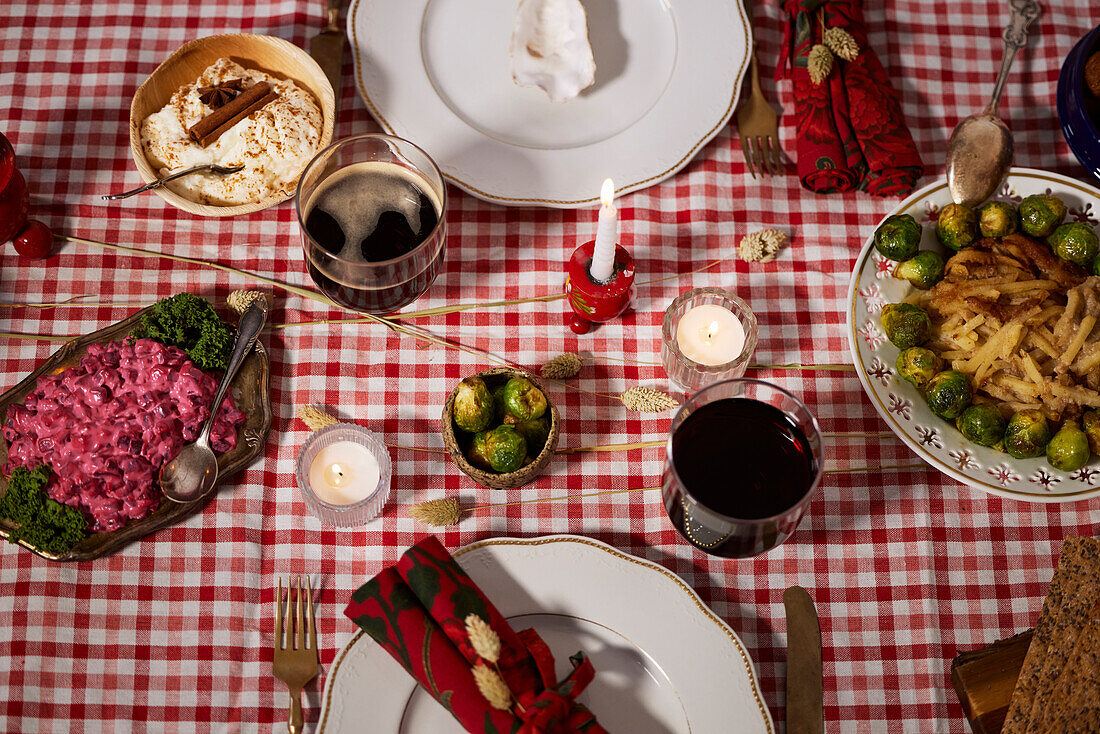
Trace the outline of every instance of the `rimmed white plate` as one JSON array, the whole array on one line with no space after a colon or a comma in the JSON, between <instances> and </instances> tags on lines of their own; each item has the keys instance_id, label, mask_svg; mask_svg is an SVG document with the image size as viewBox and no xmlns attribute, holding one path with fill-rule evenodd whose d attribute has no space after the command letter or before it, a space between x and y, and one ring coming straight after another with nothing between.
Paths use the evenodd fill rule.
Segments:
<instances>
[{"instance_id":1,"label":"rimmed white plate","mask_svg":"<svg viewBox=\"0 0 1100 734\"><path fill-rule=\"evenodd\" d=\"M650 186L677 172L727 123L735 107L749 55L751 27L739 0L586 0L585 5L597 71L595 85L567 103L552 103L540 89L520 87L512 83L509 44L518 0L353 0L348 15L348 31L358 87L370 111L387 132L409 139L430 153L448 180L479 198L502 204L572 208L597 203L601 180L612 176L619 194Z\"/></svg>"},{"instance_id":2,"label":"rimmed white plate","mask_svg":"<svg viewBox=\"0 0 1100 734\"><path fill-rule=\"evenodd\" d=\"M874 251L872 231L857 259L849 289L848 332L850 347L859 378L871 402L892 430L921 458L953 478L995 495L1032 502L1060 502L1082 500L1100 495L1100 457L1093 457L1085 467L1069 474L1052 468L1044 458L1018 459L968 441L950 423L932 414L916 387L897 376L895 364L899 350L885 338L878 316L883 305L900 301L914 289L908 282L891 277L895 264ZM1037 193L1051 193L1063 199L1070 210L1066 221L1083 221L1095 227L1100 223L1100 191L1076 180L1058 174L1031 169L1013 168L996 198L1018 203L1023 197ZM908 213L925 226L921 249L934 249L949 255L935 237L934 224L938 210L952 201L945 180L926 186L909 197L887 215Z\"/></svg>"},{"instance_id":3,"label":"rimmed white plate","mask_svg":"<svg viewBox=\"0 0 1100 734\"><path fill-rule=\"evenodd\" d=\"M584 537L561 535L530 539L491 539L467 546L453 555L515 628L534 627L555 654L559 676L568 673L568 656L581 648L593 659L596 679L580 697L608 731L654 734L705 734L722 731L771 734L775 730L757 683L751 660L739 638L680 578L660 566ZM377 734L461 734L462 728L375 642L359 631L341 651L328 672L318 733L331 734L369 730Z\"/></svg>"}]
</instances>

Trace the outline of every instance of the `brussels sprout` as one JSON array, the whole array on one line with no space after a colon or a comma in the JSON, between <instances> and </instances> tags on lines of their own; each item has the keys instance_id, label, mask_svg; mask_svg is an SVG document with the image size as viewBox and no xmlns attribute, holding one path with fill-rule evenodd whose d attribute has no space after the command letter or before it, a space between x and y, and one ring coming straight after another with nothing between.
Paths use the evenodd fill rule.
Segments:
<instances>
[{"instance_id":1,"label":"brussels sprout","mask_svg":"<svg viewBox=\"0 0 1100 734\"><path fill-rule=\"evenodd\" d=\"M487 431L482 431L475 434L466 453L466 457L470 464L478 468L485 470L491 470L486 444Z\"/></svg>"},{"instance_id":2,"label":"brussels sprout","mask_svg":"<svg viewBox=\"0 0 1100 734\"><path fill-rule=\"evenodd\" d=\"M1100 276L1100 255L1092 260L1091 269L1092 274L1096 276Z\"/></svg>"},{"instance_id":3,"label":"brussels sprout","mask_svg":"<svg viewBox=\"0 0 1100 734\"><path fill-rule=\"evenodd\" d=\"M1091 452L1095 454L1100 454L1100 412L1095 410L1091 410L1084 413L1082 417L1082 423L1083 429L1088 439Z\"/></svg>"},{"instance_id":4,"label":"brussels sprout","mask_svg":"<svg viewBox=\"0 0 1100 734\"><path fill-rule=\"evenodd\" d=\"M1014 205L1002 201L989 201L978 209L979 229L983 237L1002 237L1016 232L1018 228L1019 216Z\"/></svg>"},{"instance_id":5,"label":"brussels sprout","mask_svg":"<svg viewBox=\"0 0 1100 734\"><path fill-rule=\"evenodd\" d=\"M514 471L522 466L527 450L526 439L510 425L501 425L487 432L484 439L485 451L490 467L498 473L508 473Z\"/></svg>"},{"instance_id":6,"label":"brussels sprout","mask_svg":"<svg viewBox=\"0 0 1100 734\"><path fill-rule=\"evenodd\" d=\"M492 396L484 382L479 377L469 377L460 382L455 392L452 412L455 425L462 430L473 433L486 429L492 421L494 416L494 405Z\"/></svg>"},{"instance_id":7,"label":"brussels sprout","mask_svg":"<svg viewBox=\"0 0 1100 734\"><path fill-rule=\"evenodd\" d=\"M916 305L905 303L887 304L882 310L881 322L886 335L891 342L900 349L907 349L921 344L928 340L931 328L931 322L926 312Z\"/></svg>"},{"instance_id":8,"label":"brussels sprout","mask_svg":"<svg viewBox=\"0 0 1100 734\"><path fill-rule=\"evenodd\" d=\"M1025 197L1019 205L1020 229L1026 234L1036 237L1048 237L1062 221L1066 215L1067 209L1063 201L1055 196L1043 194L1036 194Z\"/></svg>"},{"instance_id":9,"label":"brussels sprout","mask_svg":"<svg viewBox=\"0 0 1100 734\"><path fill-rule=\"evenodd\" d=\"M1066 472L1078 470L1088 462L1090 454L1088 438L1076 421L1067 420L1060 429L1050 440L1046 448L1046 452L1048 463L1055 468Z\"/></svg>"},{"instance_id":10,"label":"brussels sprout","mask_svg":"<svg viewBox=\"0 0 1100 734\"><path fill-rule=\"evenodd\" d=\"M936 374L929 383L926 394L926 402L933 413L942 418L949 420L954 420L970 405L972 398L972 390L969 380L961 371L949 370Z\"/></svg>"},{"instance_id":11,"label":"brussels sprout","mask_svg":"<svg viewBox=\"0 0 1100 734\"><path fill-rule=\"evenodd\" d=\"M911 347L900 352L896 361L896 366L899 376L908 381L920 390L924 390L935 375L942 370L943 362L941 358L930 350L922 347Z\"/></svg>"},{"instance_id":12,"label":"brussels sprout","mask_svg":"<svg viewBox=\"0 0 1100 734\"><path fill-rule=\"evenodd\" d=\"M547 401L545 395L527 379L522 377L512 377L506 384L502 394L503 403L510 414L521 421L526 421L541 417L547 409Z\"/></svg>"},{"instance_id":13,"label":"brussels sprout","mask_svg":"<svg viewBox=\"0 0 1100 734\"><path fill-rule=\"evenodd\" d=\"M889 259L899 261L906 260L914 256L918 250L922 234L921 226L913 217L907 214L890 216L879 226L874 235L874 246L879 253Z\"/></svg>"},{"instance_id":14,"label":"brussels sprout","mask_svg":"<svg viewBox=\"0 0 1100 734\"><path fill-rule=\"evenodd\" d=\"M899 264L895 269L893 274L895 278L907 280L915 287L922 290L928 290L943 278L945 265L944 258L936 251L921 251L911 258Z\"/></svg>"},{"instance_id":15,"label":"brussels sprout","mask_svg":"<svg viewBox=\"0 0 1100 734\"><path fill-rule=\"evenodd\" d=\"M1075 222L1063 224L1057 227L1048 239L1048 243L1056 255L1062 259L1076 264L1084 268L1088 268L1100 253L1100 240L1093 228L1083 223Z\"/></svg>"},{"instance_id":16,"label":"brussels sprout","mask_svg":"<svg viewBox=\"0 0 1100 734\"><path fill-rule=\"evenodd\" d=\"M1010 456L1020 459L1040 456L1051 439L1050 429L1046 419L1039 410L1024 410L1014 414L1009 420L1006 427L1004 439L1005 449Z\"/></svg>"},{"instance_id":17,"label":"brussels sprout","mask_svg":"<svg viewBox=\"0 0 1100 734\"><path fill-rule=\"evenodd\" d=\"M546 443L550 429L550 424L545 416L540 418L528 421L519 422L514 424L515 429L525 438L529 454L535 456L542 451Z\"/></svg>"},{"instance_id":18,"label":"brussels sprout","mask_svg":"<svg viewBox=\"0 0 1100 734\"><path fill-rule=\"evenodd\" d=\"M1006 422L999 409L995 405L989 404L972 405L965 409L956 421L957 428L968 440L983 446L993 446L1002 440L1005 430Z\"/></svg>"},{"instance_id":19,"label":"brussels sprout","mask_svg":"<svg viewBox=\"0 0 1100 734\"><path fill-rule=\"evenodd\" d=\"M952 203L947 205L940 211L936 227L936 233L939 240L946 247L958 251L973 244L978 238L979 233L977 218L973 209L961 204Z\"/></svg>"}]
</instances>

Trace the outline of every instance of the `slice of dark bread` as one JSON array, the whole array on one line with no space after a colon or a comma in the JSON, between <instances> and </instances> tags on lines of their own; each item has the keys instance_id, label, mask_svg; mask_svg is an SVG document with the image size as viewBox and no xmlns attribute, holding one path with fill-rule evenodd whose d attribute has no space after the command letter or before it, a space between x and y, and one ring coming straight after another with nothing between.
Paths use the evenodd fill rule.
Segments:
<instances>
[{"instance_id":1,"label":"slice of dark bread","mask_svg":"<svg viewBox=\"0 0 1100 734\"><path fill-rule=\"evenodd\" d=\"M1001 734L1025 734L1029 732L1070 731L1060 728L1068 722L1074 722L1096 707L1096 699L1080 699L1077 694L1087 686L1078 687L1064 675L1070 668L1086 664L1089 659L1095 660L1100 648L1085 648L1100 641L1100 635L1089 631L1100 597L1100 542L1093 538L1073 537L1066 540L1017 682ZM1047 722L1063 722L1053 728L1043 728ZM1074 728L1074 732L1097 730Z\"/></svg>"},{"instance_id":2,"label":"slice of dark bread","mask_svg":"<svg viewBox=\"0 0 1100 734\"><path fill-rule=\"evenodd\" d=\"M1028 731L1041 732L1062 732L1066 734L1091 733L1100 731L1100 603L1093 603L1090 610L1086 610L1086 618L1062 669L1054 680L1041 713L1034 713Z\"/></svg>"}]
</instances>

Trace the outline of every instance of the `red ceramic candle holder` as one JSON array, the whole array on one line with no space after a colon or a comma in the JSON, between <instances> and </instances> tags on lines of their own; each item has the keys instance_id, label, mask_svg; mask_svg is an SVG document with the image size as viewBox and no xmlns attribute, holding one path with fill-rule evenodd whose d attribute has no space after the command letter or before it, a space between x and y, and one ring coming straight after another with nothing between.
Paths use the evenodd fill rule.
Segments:
<instances>
[{"instance_id":1,"label":"red ceramic candle holder","mask_svg":"<svg viewBox=\"0 0 1100 734\"><path fill-rule=\"evenodd\" d=\"M577 334L587 333L595 323L607 322L617 317L629 308L633 299L635 273L633 259L629 252L620 245L616 245L614 270L612 280L605 284L596 283L590 278L589 269L593 255L595 240L584 243L575 250L567 265L567 278L565 289L569 304L573 312L569 317L569 327Z\"/></svg>"}]
</instances>

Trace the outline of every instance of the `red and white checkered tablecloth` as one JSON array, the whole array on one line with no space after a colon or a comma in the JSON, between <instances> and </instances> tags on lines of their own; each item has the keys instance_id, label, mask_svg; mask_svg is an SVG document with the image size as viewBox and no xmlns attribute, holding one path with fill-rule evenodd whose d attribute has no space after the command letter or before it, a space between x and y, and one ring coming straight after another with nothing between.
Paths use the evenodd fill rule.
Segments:
<instances>
[{"instance_id":1,"label":"red and white checkered tablecloth","mask_svg":"<svg viewBox=\"0 0 1100 734\"><path fill-rule=\"evenodd\" d=\"M279 577L308 573L320 590L317 611L324 668L354 631L341 612L350 592L427 531L406 516L413 503L456 493L468 502L501 501L501 495L477 487L438 454L393 449L394 492L382 518L359 530L323 528L307 511L295 486L293 460L308 431L294 416L294 405L318 402L381 433L390 444L439 448L438 414L446 393L458 379L487 365L472 355L422 345L372 325L300 326L268 332L276 421L263 458L225 487L202 513L99 561L56 565L5 543L0 562L0 732L267 730L286 721L287 694L270 670L273 589ZM1033 625L1064 536L1097 533L1100 502L1035 505L989 497L925 468L827 476L801 527L786 544L757 559L713 560L680 540L654 491L517 507L469 517L439 535L449 549L487 537L583 534L662 564L682 577L741 636L756 664L767 704L782 731L785 672L783 590L794 583L810 589L821 618L828 731L961 732L969 730L948 678L953 656ZM97 195L138 184L126 133L131 94L156 65L187 39L241 30L278 36L303 46L322 25L323 3L288 0L264 3L129 1L107 3L6 1L0 14L0 129L11 139L31 189L32 209L57 232L222 262L287 282L308 286L291 202L238 219L197 219L149 195L106 206ZM451 314L418 322L434 333L535 368L560 351L593 354L576 384L606 394L664 380L662 368L617 360L659 361L660 321L667 302L689 286L731 286L750 303L760 321L759 363L848 363L843 299L856 252L875 223L895 202L861 195L817 196L802 190L794 176L752 181L730 125L675 178L619 201L623 242L633 249L641 279L693 270L732 251L741 234L768 225L791 231L793 244L776 263L760 267L731 258L709 272L639 287L637 312L581 338L563 328L563 301ZM905 112L931 177L942 176L945 141L957 119L983 107L999 64L1006 5L1002 0L897 0L864 3L870 39L903 96ZM511 209L485 204L452 188L448 261L420 307L557 292L566 255L594 232L596 212ZM86 294L101 302L143 304L185 289L219 300L250 283L227 273L67 243L45 265L18 259L9 244L0 249L0 301L52 302ZM1085 177L1063 141L1055 114L1055 85L1062 60L1078 38L1100 21L1100 5L1076 0L1046 6L1012 72L1001 108L1016 136L1018 164ZM663 449L561 457L534 483L509 496L525 498L659 484ZM885 432L852 372L753 372L801 394L828 432ZM562 447L664 438L669 417L632 414L613 402L554 387L564 418ZM126 317L134 305L73 305L52 310L0 307L0 331L78 335ZM914 456L893 437L827 439L831 467L913 464ZM790 111L790 89L770 82L784 25L776 2L755 8L764 93ZM0 384L6 390L58 346L44 340L1 338ZM337 137L376 129L355 89L347 54ZM278 290L271 322L294 323L342 316L311 301ZM307 691L307 720L317 721L323 677ZM784 151L794 151L793 118L787 114L780 129Z\"/></svg>"}]
</instances>

